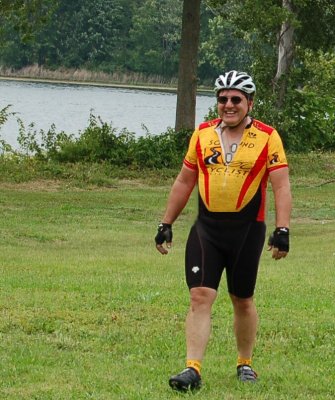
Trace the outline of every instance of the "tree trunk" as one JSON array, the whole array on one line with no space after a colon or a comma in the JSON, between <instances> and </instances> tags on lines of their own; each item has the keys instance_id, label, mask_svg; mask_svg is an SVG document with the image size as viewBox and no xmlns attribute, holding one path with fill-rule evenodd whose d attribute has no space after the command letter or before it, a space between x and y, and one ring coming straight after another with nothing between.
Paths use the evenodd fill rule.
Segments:
<instances>
[{"instance_id":1,"label":"tree trunk","mask_svg":"<svg viewBox=\"0 0 335 400\"><path fill-rule=\"evenodd\" d=\"M183 5L181 44L179 59L178 84L177 98L176 117L175 130L188 129L193 130L195 126L196 94L197 86L197 77L198 51L200 31L200 6L201 0L184 0Z\"/></svg>"},{"instance_id":2,"label":"tree trunk","mask_svg":"<svg viewBox=\"0 0 335 400\"><path fill-rule=\"evenodd\" d=\"M278 58L277 71L276 75L274 79L274 91L278 93L278 99L277 104L278 108L282 108L284 102L284 98L286 93L288 74L293 61L294 45L294 29L291 24L287 20L282 25L279 40ZM283 8L285 8L292 13L292 0L283 0Z\"/></svg>"}]
</instances>

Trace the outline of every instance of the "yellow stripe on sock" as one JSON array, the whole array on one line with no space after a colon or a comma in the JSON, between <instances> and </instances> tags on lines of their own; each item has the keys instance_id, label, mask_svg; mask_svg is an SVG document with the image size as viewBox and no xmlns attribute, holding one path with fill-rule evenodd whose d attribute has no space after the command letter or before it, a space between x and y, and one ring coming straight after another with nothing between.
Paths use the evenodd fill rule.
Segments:
<instances>
[{"instance_id":1,"label":"yellow stripe on sock","mask_svg":"<svg viewBox=\"0 0 335 400\"><path fill-rule=\"evenodd\" d=\"M250 357L249 359L243 358L239 356L237 362L237 366L244 365L246 365L251 366L252 362L252 360Z\"/></svg>"},{"instance_id":2,"label":"yellow stripe on sock","mask_svg":"<svg viewBox=\"0 0 335 400\"><path fill-rule=\"evenodd\" d=\"M199 374L200 376L201 366L201 361L197 360L187 360L187 363L186 364L187 368L194 368Z\"/></svg>"}]
</instances>

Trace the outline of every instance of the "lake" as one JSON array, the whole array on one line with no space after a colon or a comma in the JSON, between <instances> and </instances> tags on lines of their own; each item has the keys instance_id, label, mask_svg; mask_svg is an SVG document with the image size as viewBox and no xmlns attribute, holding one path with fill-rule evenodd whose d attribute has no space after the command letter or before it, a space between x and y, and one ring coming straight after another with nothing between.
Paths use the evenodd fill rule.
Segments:
<instances>
[{"instance_id":1,"label":"lake","mask_svg":"<svg viewBox=\"0 0 335 400\"><path fill-rule=\"evenodd\" d=\"M143 123L151 134L158 134L166 131L168 127L174 128L177 97L175 93L160 92L154 91L74 84L42 83L5 80L0 80L0 110L11 103L10 111L15 112L24 123L26 127L31 123L35 124L34 130L48 130L52 124L55 124L57 132L64 131L69 134L76 134L88 126L90 111L96 116L100 116L104 122L111 123L119 132L123 127L139 136L147 133L142 127ZM13 117L1 127L0 134L1 138L14 147L17 147L18 126L16 121ZM213 96L207 95L198 95L196 109L196 124L202 122L209 109L215 102L214 92Z\"/></svg>"}]
</instances>

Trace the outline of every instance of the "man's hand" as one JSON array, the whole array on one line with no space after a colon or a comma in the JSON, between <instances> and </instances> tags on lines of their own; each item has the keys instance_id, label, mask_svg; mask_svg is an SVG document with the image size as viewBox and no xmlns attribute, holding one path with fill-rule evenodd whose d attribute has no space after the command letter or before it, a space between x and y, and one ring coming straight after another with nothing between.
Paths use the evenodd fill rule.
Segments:
<instances>
[{"instance_id":1,"label":"man's hand","mask_svg":"<svg viewBox=\"0 0 335 400\"><path fill-rule=\"evenodd\" d=\"M275 230L270 236L268 241L269 251L272 250L272 258L276 259L277 260L286 257L289 251L289 229L285 227L279 227L275 229Z\"/></svg>"},{"instance_id":2,"label":"man's hand","mask_svg":"<svg viewBox=\"0 0 335 400\"><path fill-rule=\"evenodd\" d=\"M166 242L166 246L169 250L171 248L172 242L173 233L172 232L172 224L160 223L158 226L158 232L155 238L156 247L159 252L164 255L168 254L168 250L163 246L163 243Z\"/></svg>"}]
</instances>

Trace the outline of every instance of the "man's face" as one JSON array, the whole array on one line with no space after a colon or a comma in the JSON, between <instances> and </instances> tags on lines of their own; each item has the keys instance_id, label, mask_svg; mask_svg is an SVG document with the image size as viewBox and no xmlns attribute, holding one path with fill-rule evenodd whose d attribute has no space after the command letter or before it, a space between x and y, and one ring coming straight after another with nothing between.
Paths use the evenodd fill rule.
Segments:
<instances>
[{"instance_id":1,"label":"man's face","mask_svg":"<svg viewBox=\"0 0 335 400\"><path fill-rule=\"evenodd\" d=\"M253 104L253 100L248 100L244 94L238 90L233 89L229 90L221 90L219 93L217 105L218 107L218 113L221 118L226 126L231 126L233 127L239 124L249 111L251 111Z\"/></svg>"}]
</instances>

